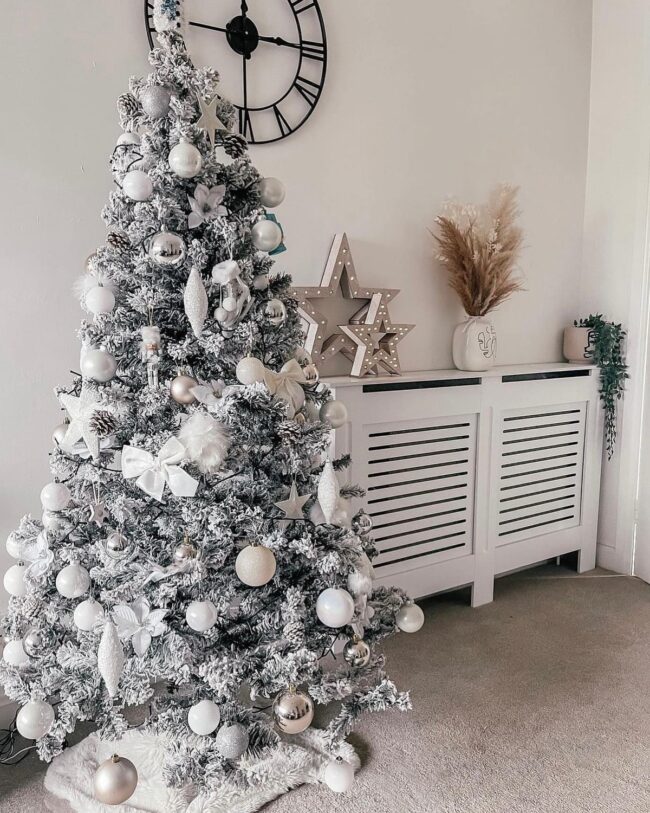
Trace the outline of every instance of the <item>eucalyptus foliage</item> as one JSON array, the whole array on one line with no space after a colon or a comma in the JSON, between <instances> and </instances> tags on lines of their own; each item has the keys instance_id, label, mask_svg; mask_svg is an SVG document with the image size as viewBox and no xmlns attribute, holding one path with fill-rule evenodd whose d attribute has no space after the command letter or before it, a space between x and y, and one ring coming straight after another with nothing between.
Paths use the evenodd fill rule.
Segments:
<instances>
[{"instance_id":1,"label":"eucalyptus foliage","mask_svg":"<svg viewBox=\"0 0 650 813\"><path fill-rule=\"evenodd\" d=\"M284 523L275 502L286 498L294 479L301 494L315 493L331 432L318 418L318 407L330 397L325 386L307 390L303 424L288 418L283 401L271 396L263 384L233 387L212 412L227 428L233 441L223 469L207 476L189 462L183 468L200 482L195 498L177 497L167 491L162 503L151 498L120 472L119 449L127 444L156 453L189 415L205 406L180 406L169 396L169 383L181 370L204 382L219 379L236 386L235 365L249 353L277 372L302 344L301 325L286 273L270 276L270 290L257 290L252 281L271 270L272 258L253 249L251 227L264 212L258 190L260 176L248 157L245 143L232 133L222 138L230 158L195 124L199 117L198 95L209 101L217 93L218 77L214 69L193 67L180 36L165 32L149 58L154 71L145 79L131 79L129 91L117 101L123 130L142 133L141 156L155 189L150 201L132 202L120 188L132 158L117 148L111 163L116 187L102 215L113 237L92 256L90 273L115 290L117 303L113 311L82 323L78 334L84 347L103 347L118 359L118 373L109 383L96 385L103 403L120 417L111 448L103 448L97 460L56 447L51 451L51 474L72 491L72 503L62 514L62 529L46 532L53 559L45 574L30 578L26 597L12 598L0 629L7 639L20 639L31 627L46 632L43 650L18 669L0 660L0 681L9 697L21 704L33 699L48 699L56 708L56 723L37 744L41 758L48 761L62 750L66 736L82 720L94 720L101 737L118 738L128 729L126 707L143 706L147 711L146 729L162 734L169 747L166 776L175 786L188 781L217 790L223 781L246 781L237 764L225 760L216 749L214 736L196 737L187 726L187 708L205 697L219 703L222 720L246 725L253 753L274 747L279 739L270 716L256 708L250 697L272 698L291 684L305 688L318 704L338 703L326 734L334 745L351 731L361 712L409 706L408 694L400 693L386 675L377 642L396 630L395 615L406 599L400 590L377 587L369 603L374 612L364 631L374 655L366 668L353 669L332 654L338 637L351 635L350 627L334 631L318 622L314 604L325 587L346 587L348 576L364 557L376 554L371 539L346 528L307 520L313 497L303 519ZM97 669L97 652L102 623L87 633L76 628L72 614L79 600L65 599L55 588L56 573L74 560L85 567L93 578L90 590L109 618L114 607L145 597L152 608L164 608L166 628L139 657L125 639L126 660L117 696L111 700ZM228 336L211 314L220 301L209 279L213 264L233 258L238 262L253 297L252 309ZM264 542L277 557L277 575L263 588L246 588L235 575L235 555L250 541ZM183 309L183 291L191 267L199 269L210 298L210 312L200 339L193 335ZM224 184L227 215L188 229L189 200L198 183L211 187ZM159 268L146 253L150 237L163 229L180 234L187 246L187 258L176 268ZM204 166L196 178L184 180L171 173L166 156L182 136L199 148ZM141 355L141 328L152 320L162 334L159 389L150 389ZM189 602L209 599L218 607L219 621L207 633L195 633L184 621ZM142 89L161 84L173 90L169 116L149 119L138 100ZM173 553L186 534L200 553L191 569L154 581L150 574L171 564ZM121 528L132 544L128 555L119 561L108 557L104 545L107 535ZM18 543L31 541L44 529L40 520L26 516L12 537ZM286 303L287 320L274 327L265 316L265 306L271 295ZM102 528L89 521L89 506L98 494L109 512ZM217 114L230 127L235 109L222 99ZM57 393L79 394L83 382L79 375ZM339 470L350 462L343 458L335 463ZM345 496L360 494L351 486Z\"/></svg>"}]
</instances>

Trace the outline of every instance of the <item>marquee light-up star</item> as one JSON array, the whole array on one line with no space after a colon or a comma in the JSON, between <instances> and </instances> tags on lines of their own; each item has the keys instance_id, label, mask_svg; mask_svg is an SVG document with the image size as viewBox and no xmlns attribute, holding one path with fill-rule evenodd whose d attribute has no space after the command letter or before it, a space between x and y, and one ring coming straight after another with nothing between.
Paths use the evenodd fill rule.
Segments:
<instances>
[{"instance_id":1,"label":"marquee light-up star","mask_svg":"<svg viewBox=\"0 0 650 813\"><path fill-rule=\"evenodd\" d=\"M401 370L397 345L413 329L414 325L392 323L386 315L379 317L371 323L340 326L342 331L355 342L356 351L351 375L362 377L370 373L378 373L381 367L390 374L399 374Z\"/></svg>"},{"instance_id":2,"label":"marquee light-up star","mask_svg":"<svg viewBox=\"0 0 650 813\"><path fill-rule=\"evenodd\" d=\"M198 127L205 130L209 136L213 149L216 142L216 133L220 131L228 132L228 129L219 118L216 111L220 100L218 95L213 98L210 102L206 102L199 94L198 101L201 111L201 115L196 123Z\"/></svg>"},{"instance_id":3,"label":"marquee light-up star","mask_svg":"<svg viewBox=\"0 0 650 813\"><path fill-rule=\"evenodd\" d=\"M84 385L79 397L68 394L61 394L60 400L70 416L71 421L67 431L61 443L61 447L67 451L71 451L75 443L81 439L85 442L91 455L95 459L99 457L100 444L98 435L92 431L91 420L97 411L107 409L106 405L99 405L99 394L94 390Z\"/></svg>"},{"instance_id":4,"label":"marquee light-up star","mask_svg":"<svg viewBox=\"0 0 650 813\"><path fill-rule=\"evenodd\" d=\"M305 504L311 498L311 494L299 496L295 480L291 487L289 497L287 500L280 501L274 504L285 514L285 520L281 520L284 526L288 525L288 520L299 520L304 519L303 510Z\"/></svg>"}]
</instances>

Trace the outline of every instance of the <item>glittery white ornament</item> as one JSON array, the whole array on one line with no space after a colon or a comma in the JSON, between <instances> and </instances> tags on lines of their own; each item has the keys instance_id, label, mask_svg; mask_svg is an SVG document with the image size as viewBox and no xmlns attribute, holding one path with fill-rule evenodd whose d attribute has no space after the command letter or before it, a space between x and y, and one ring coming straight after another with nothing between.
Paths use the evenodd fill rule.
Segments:
<instances>
[{"instance_id":1,"label":"glittery white ornament","mask_svg":"<svg viewBox=\"0 0 650 813\"><path fill-rule=\"evenodd\" d=\"M219 706L209 699L204 699L190 708L188 714L188 724L191 730L196 734L202 736L207 736L216 730L220 722L220 711Z\"/></svg>"},{"instance_id":2,"label":"glittery white ornament","mask_svg":"<svg viewBox=\"0 0 650 813\"><path fill-rule=\"evenodd\" d=\"M208 312L208 298L201 275L196 267L192 267L184 292L184 308L194 334L197 338L201 336L203 330L203 326Z\"/></svg>"},{"instance_id":3,"label":"glittery white ornament","mask_svg":"<svg viewBox=\"0 0 650 813\"><path fill-rule=\"evenodd\" d=\"M317 495L320 506L327 523L330 523L333 519L338 506L339 494L339 485L337 477L331 461L327 460L325 464L319 480Z\"/></svg>"},{"instance_id":4,"label":"glittery white ornament","mask_svg":"<svg viewBox=\"0 0 650 813\"><path fill-rule=\"evenodd\" d=\"M114 697L117 693L120 678L125 662L125 657L115 624L108 620L104 628L98 649L97 658L98 670L105 684L110 697Z\"/></svg>"},{"instance_id":5,"label":"glittery white ornament","mask_svg":"<svg viewBox=\"0 0 650 813\"><path fill-rule=\"evenodd\" d=\"M240 723L235 723L230 725L224 724L217 733L215 740L215 745L223 757L231 760L238 759L248 749L249 739L246 729Z\"/></svg>"},{"instance_id":6,"label":"glittery white ornament","mask_svg":"<svg viewBox=\"0 0 650 813\"><path fill-rule=\"evenodd\" d=\"M157 119L164 118L169 112L171 97L171 92L167 87L154 85L143 89L140 95L140 101L144 111L150 118Z\"/></svg>"},{"instance_id":7,"label":"glittery white ornament","mask_svg":"<svg viewBox=\"0 0 650 813\"><path fill-rule=\"evenodd\" d=\"M275 576L276 566L276 560L274 554L269 548L259 545L249 545L240 551L236 559L235 568L238 577L246 586L257 587L267 584Z\"/></svg>"}]
</instances>

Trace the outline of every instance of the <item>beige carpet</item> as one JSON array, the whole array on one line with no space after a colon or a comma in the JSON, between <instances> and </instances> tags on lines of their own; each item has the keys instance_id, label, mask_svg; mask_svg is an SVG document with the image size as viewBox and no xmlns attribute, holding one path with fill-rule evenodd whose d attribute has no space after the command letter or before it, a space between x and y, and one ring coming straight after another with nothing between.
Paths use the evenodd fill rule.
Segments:
<instances>
[{"instance_id":1,"label":"beige carpet","mask_svg":"<svg viewBox=\"0 0 650 813\"><path fill-rule=\"evenodd\" d=\"M475 610L468 608L464 594L451 594L425 602L427 625L417 636L400 635L386 644L392 675L402 687L411 687L415 708L412 714L388 713L367 718L353 738L365 764L351 793L341 798L320 787L303 787L269 805L266 813L649 813L650 804L650 586L631 578L588 575L574 578L568 570L545 567L500 580L494 604ZM15 769L0 767L0 812L5 813L40 813L48 808L42 785L43 768L32 758Z\"/></svg>"}]
</instances>

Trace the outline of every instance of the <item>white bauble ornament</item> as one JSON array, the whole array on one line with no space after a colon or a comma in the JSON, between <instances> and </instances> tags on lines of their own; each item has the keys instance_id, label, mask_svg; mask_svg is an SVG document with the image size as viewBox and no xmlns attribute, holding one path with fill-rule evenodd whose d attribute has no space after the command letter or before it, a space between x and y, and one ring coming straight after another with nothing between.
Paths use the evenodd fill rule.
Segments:
<instances>
[{"instance_id":1,"label":"white bauble ornament","mask_svg":"<svg viewBox=\"0 0 650 813\"><path fill-rule=\"evenodd\" d=\"M170 151L168 158L169 166L175 174L182 178L191 178L197 175L201 171L203 160L200 152L194 145L187 142L181 141Z\"/></svg>"},{"instance_id":2,"label":"white bauble ornament","mask_svg":"<svg viewBox=\"0 0 650 813\"><path fill-rule=\"evenodd\" d=\"M136 202L143 202L149 200L153 193L153 182L147 173L139 169L133 169L125 174L122 184L122 190L127 197Z\"/></svg>"},{"instance_id":3,"label":"white bauble ornament","mask_svg":"<svg viewBox=\"0 0 650 813\"><path fill-rule=\"evenodd\" d=\"M223 301L221 306L226 312L230 313L234 312L237 308L237 301L234 297L228 296L230 297L225 297Z\"/></svg>"},{"instance_id":4,"label":"white bauble ornament","mask_svg":"<svg viewBox=\"0 0 650 813\"><path fill-rule=\"evenodd\" d=\"M328 763L323 771L322 776L323 781L334 793L345 793L352 787L354 780L354 770L351 765L340 758L338 758Z\"/></svg>"},{"instance_id":5,"label":"white bauble ornament","mask_svg":"<svg viewBox=\"0 0 650 813\"><path fill-rule=\"evenodd\" d=\"M53 431L52 435L52 439L53 443L57 446L61 446L62 442L63 442L69 428L69 423L64 422L57 425Z\"/></svg>"},{"instance_id":6,"label":"white bauble ornament","mask_svg":"<svg viewBox=\"0 0 650 813\"><path fill-rule=\"evenodd\" d=\"M85 304L87 309L94 315L111 312L115 305L115 297L112 290L105 286L95 286L88 291L85 296Z\"/></svg>"},{"instance_id":7,"label":"white bauble ornament","mask_svg":"<svg viewBox=\"0 0 650 813\"><path fill-rule=\"evenodd\" d=\"M252 283L254 289L260 291L264 291L268 289L269 285L269 276L266 274L260 274L255 276Z\"/></svg>"},{"instance_id":8,"label":"white bauble ornament","mask_svg":"<svg viewBox=\"0 0 650 813\"><path fill-rule=\"evenodd\" d=\"M141 144L141 140L140 136L136 133L128 132L123 132L118 138L116 142L117 146L138 146Z\"/></svg>"},{"instance_id":9,"label":"white bauble ornament","mask_svg":"<svg viewBox=\"0 0 650 813\"><path fill-rule=\"evenodd\" d=\"M220 709L214 702L208 699L204 699L190 708L188 714L188 724L191 730L196 734L202 736L206 736L210 734L218 728L220 721Z\"/></svg>"},{"instance_id":10,"label":"white bauble ornament","mask_svg":"<svg viewBox=\"0 0 650 813\"><path fill-rule=\"evenodd\" d=\"M327 460L320 476L317 491L318 501L324 516L327 523L331 523L335 516L338 507L340 490L337 475L330 460Z\"/></svg>"},{"instance_id":11,"label":"white bauble ornament","mask_svg":"<svg viewBox=\"0 0 650 813\"><path fill-rule=\"evenodd\" d=\"M161 231L151 237L148 248L148 256L159 266L165 268L178 266L184 261L186 254L186 245L182 238L177 234L173 232Z\"/></svg>"},{"instance_id":12,"label":"white bauble ornament","mask_svg":"<svg viewBox=\"0 0 650 813\"><path fill-rule=\"evenodd\" d=\"M260 199L263 206L267 208L273 208L279 206L285 198L285 188L283 183L277 178L270 177L261 179L258 187L260 195Z\"/></svg>"},{"instance_id":13,"label":"white bauble ornament","mask_svg":"<svg viewBox=\"0 0 650 813\"><path fill-rule=\"evenodd\" d=\"M4 661L12 667L19 668L29 663L29 657L25 651L21 640L11 640L5 644L2 655Z\"/></svg>"},{"instance_id":14,"label":"white bauble ornament","mask_svg":"<svg viewBox=\"0 0 650 813\"><path fill-rule=\"evenodd\" d=\"M71 498L71 494L67 486L61 483L52 482L44 486L40 494L40 498L43 509L56 512L64 510L68 505Z\"/></svg>"},{"instance_id":15,"label":"white bauble ornament","mask_svg":"<svg viewBox=\"0 0 650 813\"><path fill-rule=\"evenodd\" d=\"M170 382L170 393L173 400L182 405L188 405L196 402L196 397L191 390L199 384L195 379L186 375L179 375Z\"/></svg>"},{"instance_id":16,"label":"white bauble ornament","mask_svg":"<svg viewBox=\"0 0 650 813\"><path fill-rule=\"evenodd\" d=\"M117 693L120 678L125 661L124 653L119 638L116 626L112 621L107 621L104 627L97 654L98 670L104 682L110 697L114 697Z\"/></svg>"},{"instance_id":17,"label":"white bauble ornament","mask_svg":"<svg viewBox=\"0 0 650 813\"><path fill-rule=\"evenodd\" d=\"M316 605L316 613L321 623L331 628L339 628L345 626L350 623L354 615L355 609L354 600L348 591L340 588L328 588L319 595Z\"/></svg>"},{"instance_id":18,"label":"white bauble ornament","mask_svg":"<svg viewBox=\"0 0 650 813\"><path fill-rule=\"evenodd\" d=\"M264 366L260 360L251 356L247 356L240 360L236 368L236 376L241 384L247 385L264 382L265 378L265 370Z\"/></svg>"},{"instance_id":19,"label":"white bauble ornament","mask_svg":"<svg viewBox=\"0 0 650 813\"><path fill-rule=\"evenodd\" d=\"M6 548L7 552L12 558L19 559L21 558L23 545L22 541L18 540L13 532L7 537L6 544Z\"/></svg>"},{"instance_id":20,"label":"white bauble ornament","mask_svg":"<svg viewBox=\"0 0 650 813\"><path fill-rule=\"evenodd\" d=\"M18 731L25 739L32 740L39 739L47 734L55 720L55 715L53 707L45 701L41 700L27 702L18 712L16 719L16 727Z\"/></svg>"},{"instance_id":21,"label":"white bauble ornament","mask_svg":"<svg viewBox=\"0 0 650 813\"><path fill-rule=\"evenodd\" d=\"M26 563L18 562L7 570L4 575L3 582L4 588L9 595L16 597L21 597L27 594L27 586L25 582L25 573L27 569Z\"/></svg>"},{"instance_id":22,"label":"white bauble ornament","mask_svg":"<svg viewBox=\"0 0 650 813\"><path fill-rule=\"evenodd\" d=\"M92 631L96 623L104 617L104 610L101 604L94 599L90 598L81 602L74 610L73 618L76 626L83 631Z\"/></svg>"},{"instance_id":23,"label":"white bauble ornament","mask_svg":"<svg viewBox=\"0 0 650 813\"><path fill-rule=\"evenodd\" d=\"M328 424L335 429L344 425L348 418L348 414L347 409L341 401L331 400L324 403L321 407L319 413L320 420Z\"/></svg>"},{"instance_id":24,"label":"white bauble ornament","mask_svg":"<svg viewBox=\"0 0 650 813\"><path fill-rule=\"evenodd\" d=\"M98 382L105 383L111 380L115 375L117 368L117 364L116 360L111 354L104 350L100 349L89 349L82 353L80 364L83 377L92 379Z\"/></svg>"},{"instance_id":25,"label":"white bauble ornament","mask_svg":"<svg viewBox=\"0 0 650 813\"><path fill-rule=\"evenodd\" d=\"M169 111L171 98L171 92L167 87L156 85L144 88L140 93L140 101L143 109L147 116L154 119L160 119L166 117Z\"/></svg>"},{"instance_id":26,"label":"white bauble ornament","mask_svg":"<svg viewBox=\"0 0 650 813\"><path fill-rule=\"evenodd\" d=\"M230 315L226 309L220 306L215 309L214 314L215 319L219 322L222 323L229 319Z\"/></svg>"},{"instance_id":27,"label":"white bauble ornament","mask_svg":"<svg viewBox=\"0 0 650 813\"><path fill-rule=\"evenodd\" d=\"M131 797L137 788L138 780L138 773L133 763L126 758L115 755L101 763L96 770L93 781L95 799L100 803L113 806L121 805Z\"/></svg>"},{"instance_id":28,"label":"white bauble ornament","mask_svg":"<svg viewBox=\"0 0 650 813\"><path fill-rule=\"evenodd\" d=\"M232 760L237 759L243 755L248 748L249 742L249 737L245 727L238 723L229 724L225 724L221 727L216 736L215 741L215 745L224 758Z\"/></svg>"},{"instance_id":29,"label":"white bauble ornament","mask_svg":"<svg viewBox=\"0 0 650 813\"><path fill-rule=\"evenodd\" d=\"M260 545L256 546L251 545L241 550L236 559L235 568L238 577L246 586L257 587L267 584L275 576L276 566L276 560L272 551L268 548Z\"/></svg>"},{"instance_id":30,"label":"white bauble ornament","mask_svg":"<svg viewBox=\"0 0 650 813\"><path fill-rule=\"evenodd\" d=\"M263 219L255 223L251 230L252 241L255 248L261 251L270 252L276 249L281 243L283 238L282 231L278 224L271 220Z\"/></svg>"},{"instance_id":31,"label":"white bauble ornament","mask_svg":"<svg viewBox=\"0 0 650 813\"><path fill-rule=\"evenodd\" d=\"M424 614L421 608L416 603L405 603L400 609L396 615L396 623L400 630L409 633L414 633L420 630L424 623Z\"/></svg>"},{"instance_id":32,"label":"white bauble ornament","mask_svg":"<svg viewBox=\"0 0 650 813\"><path fill-rule=\"evenodd\" d=\"M194 601L187 607L186 614L186 622L191 629L197 632L204 632L212 628L218 619L218 612L216 607L212 601L207 600L205 601Z\"/></svg>"},{"instance_id":33,"label":"white bauble ornament","mask_svg":"<svg viewBox=\"0 0 650 813\"><path fill-rule=\"evenodd\" d=\"M58 592L66 598L73 599L78 598L86 593L90 586L91 582L90 576L86 568L77 563L73 563L63 568L57 575L56 580L56 587Z\"/></svg>"},{"instance_id":34,"label":"white bauble ornament","mask_svg":"<svg viewBox=\"0 0 650 813\"><path fill-rule=\"evenodd\" d=\"M296 734L305 731L312 722L314 714L314 703L307 693L290 688L277 696L273 704L273 713L277 726L285 734Z\"/></svg>"}]
</instances>

